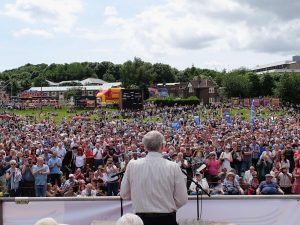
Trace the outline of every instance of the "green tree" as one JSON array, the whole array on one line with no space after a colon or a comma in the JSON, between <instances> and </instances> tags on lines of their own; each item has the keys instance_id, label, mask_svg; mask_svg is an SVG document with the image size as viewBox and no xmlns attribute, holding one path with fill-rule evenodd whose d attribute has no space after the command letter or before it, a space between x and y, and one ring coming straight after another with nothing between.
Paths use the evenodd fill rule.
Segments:
<instances>
[{"instance_id":1,"label":"green tree","mask_svg":"<svg viewBox=\"0 0 300 225\"><path fill-rule=\"evenodd\" d=\"M264 75L261 82L261 92L262 96L273 96L275 87L276 87L275 85L275 81L272 76L268 73Z\"/></svg>"},{"instance_id":2,"label":"green tree","mask_svg":"<svg viewBox=\"0 0 300 225\"><path fill-rule=\"evenodd\" d=\"M240 71L234 71L224 76L223 83L225 90L224 90L228 98L235 97L241 97L243 98L249 96L249 82L246 76Z\"/></svg>"},{"instance_id":3,"label":"green tree","mask_svg":"<svg viewBox=\"0 0 300 225\"><path fill-rule=\"evenodd\" d=\"M260 80L257 74L255 73L249 73L248 75L249 89L249 93L250 97L259 97L261 94L261 89Z\"/></svg>"},{"instance_id":4,"label":"green tree","mask_svg":"<svg viewBox=\"0 0 300 225\"><path fill-rule=\"evenodd\" d=\"M109 82L115 82L116 80L113 74L109 73L105 73L103 76L103 80Z\"/></svg>"},{"instance_id":5,"label":"green tree","mask_svg":"<svg viewBox=\"0 0 300 225\"><path fill-rule=\"evenodd\" d=\"M293 73L289 74L287 73L283 75L282 76L278 85L276 89L276 93L278 97L282 99L284 102L288 102L298 104L300 103L300 74Z\"/></svg>"}]
</instances>

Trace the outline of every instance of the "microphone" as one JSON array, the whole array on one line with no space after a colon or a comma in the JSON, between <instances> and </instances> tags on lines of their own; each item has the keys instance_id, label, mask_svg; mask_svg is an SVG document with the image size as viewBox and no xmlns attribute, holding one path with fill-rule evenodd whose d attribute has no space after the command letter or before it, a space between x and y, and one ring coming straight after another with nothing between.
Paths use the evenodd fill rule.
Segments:
<instances>
[{"instance_id":1,"label":"microphone","mask_svg":"<svg viewBox=\"0 0 300 225\"><path fill-rule=\"evenodd\" d=\"M111 178L118 177L118 176L122 176L125 172L126 171L121 171L123 172L120 172L111 176Z\"/></svg>"}]
</instances>

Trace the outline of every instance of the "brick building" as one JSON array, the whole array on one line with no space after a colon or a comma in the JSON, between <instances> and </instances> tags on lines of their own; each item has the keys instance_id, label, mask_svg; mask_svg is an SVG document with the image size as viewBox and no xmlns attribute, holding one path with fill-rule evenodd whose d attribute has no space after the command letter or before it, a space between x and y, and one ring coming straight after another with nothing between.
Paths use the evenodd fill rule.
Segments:
<instances>
[{"instance_id":1,"label":"brick building","mask_svg":"<svg viewBox=\"0 0 300 225\"><path fill-rule=\"evenodd\" d=\"M213 81L206 79L202 80L195 80L188 82L173 83L159 84L158 83L157 88L166 88L168 92L168 95L172 97L177 97L186 98L191 96L195 96L198 97L201 103L206 104L217 102L221 101L220 100L218 93L218 85Z\"/></svg>"}]
</instances>

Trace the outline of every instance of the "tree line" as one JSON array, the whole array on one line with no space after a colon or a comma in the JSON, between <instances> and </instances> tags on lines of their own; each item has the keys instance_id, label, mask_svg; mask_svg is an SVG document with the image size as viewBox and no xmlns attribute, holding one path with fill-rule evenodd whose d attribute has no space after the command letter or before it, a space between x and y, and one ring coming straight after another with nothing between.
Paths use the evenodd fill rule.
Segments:
<instances>
[{"instance_id":1,"label":"tree line","mask_svg":"<svg viewBox=\"0 0 300 225\"><path fill-rule=\"evenodd\" d=\"M234 97L252 97L267 96L271 97L275 96L280 98L284 101L300 104L300 73L269 73L259 75L246 69L240 69L229 71L219 71L207 69L201 69L194 66L189 67L183 70L179 70L167 64L159 63L152 64L144 61L139 58L134 58L134 60L129 60L122 64L116 64L107 61L101 62L88 62L64 64L36 64L38 65L27 64L18 68L4 71L0 73L0 86L4 87L14 95L21 91L29 89L32 86L48 86L47 80L57 82L71 80L81 80L87 78L98 78L110 82L120 81L127 88L140 88L146 91L148 87L159 83L180 82L187 82L196 79L212 79L219 87L219 95L225 100Z\"/></svg>"}]
</instances>

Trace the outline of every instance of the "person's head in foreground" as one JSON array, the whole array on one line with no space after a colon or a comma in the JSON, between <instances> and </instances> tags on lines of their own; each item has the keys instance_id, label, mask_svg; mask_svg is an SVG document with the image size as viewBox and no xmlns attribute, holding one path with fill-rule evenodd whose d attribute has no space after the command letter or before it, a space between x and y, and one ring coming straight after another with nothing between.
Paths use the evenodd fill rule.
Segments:
<instances>
[{"instance_id":1,"label":"person's head in foreground","mask_svg":"<svg viewBox=\"0 0 300 225\"><path fill-rule=\"evenodd\" d=\"M142 141L145 147L148 152L157 152L162 153L162 150L165 142L165 138L164 137L160 132L156 131L150 131L144 136Z\"/></svg>"},{"instance_id":2,"label":"person's head in foreground","mask_svg":"<svg viewBox=\"0 0 300 225\"><path fill-rule=\"evenodd\" d=\"M141 218L138 216L134 214L129 213L124 215L117 221L116 225L144 225L144 224Z\"/></svg>"},{"instance_id":3,"label":"person's head in foreground","mask_svg":"<svg viewBox=\"0 0 300 225\"><path fill-rule=\"evenodd\" d=\"M44 218L42 219L41 219L34 224L37 225L62 225L64 224L60 224L56 222L53 218Z\"/></svg>"}]
</instances>

